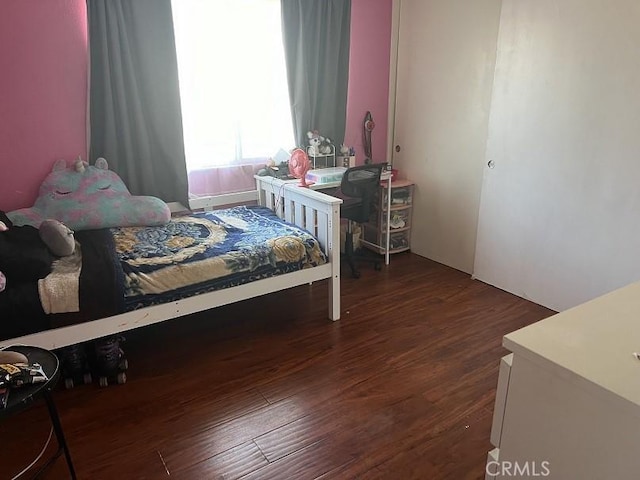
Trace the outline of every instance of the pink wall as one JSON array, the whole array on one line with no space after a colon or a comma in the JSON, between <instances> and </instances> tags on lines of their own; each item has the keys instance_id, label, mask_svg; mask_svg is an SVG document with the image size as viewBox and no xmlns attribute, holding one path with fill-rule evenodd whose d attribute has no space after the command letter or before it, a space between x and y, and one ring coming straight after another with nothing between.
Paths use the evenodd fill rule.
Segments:
<instances>
[{"instance_id":1,"label":"pink wall","mask_svg":"<svg viewBox=\"0 0 640 480\"><path fill-rule=\"evenodd\" d=\"M8 211L32 205L40 184L58 158L69 160L86 155L87 29L85 0L0 0L0 137L0 210ZM345 144L356 147L358 163L364 162L362 142L362 121L367 110L372 112L376 125L373 135L373 161L386 161L389 64L392 0L352 0L352 13L347 122Z\"/></svg>"},{"instance_id":2,"label":"pink wall","mask_svg":"<svg viewBox=\"0 0 640 480\"><path fill-rule=\"evenodd\" d=\"M389 79L389 65L391 36L392 0L352 0L351 21L351 38L346 130L345 135L345 144L356 147L357 163L364 163L364 156L362 136L362 122L367 111L371 111L376 126L372 134L372 154L374 162L386 162Z\"/></svg>"},{"instance_id":3,"label":"pink wall","mask_svg":"<svg viewBox=\"0 0 640 480\"><path fill-rule=\"evenodd\" d=\"M51 168L55 160L61 158L71 160L80 155L86 159L86 141L87 39L86 0L0 0L0 119L0 210L7 211L32 205L39 185Z\"/></svg>"}]
</instances>

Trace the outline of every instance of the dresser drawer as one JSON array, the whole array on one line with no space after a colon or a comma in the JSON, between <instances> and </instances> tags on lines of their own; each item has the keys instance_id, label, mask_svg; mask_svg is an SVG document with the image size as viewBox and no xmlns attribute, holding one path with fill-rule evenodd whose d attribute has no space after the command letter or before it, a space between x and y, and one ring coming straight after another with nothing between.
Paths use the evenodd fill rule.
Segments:
<instances>
[{"instance_id":1,"label":"dresser drawer","mask_svg":"<svg viewBox=\"0 0 640 480\"><path fill-rule=\"evenodd\" d=\"M513 354L510 354L503 357L500 362L499 374L495 401L492 426L490 439L492 446L499 447L502 434L502 428L508 389L512 363L513 359Z\"/></svg>"}]
</instances>

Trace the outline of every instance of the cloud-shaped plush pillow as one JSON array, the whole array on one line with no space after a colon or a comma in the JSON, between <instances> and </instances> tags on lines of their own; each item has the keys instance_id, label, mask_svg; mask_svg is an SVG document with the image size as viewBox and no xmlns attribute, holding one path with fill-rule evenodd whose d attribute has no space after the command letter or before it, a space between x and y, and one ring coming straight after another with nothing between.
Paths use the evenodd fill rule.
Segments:
<instances>
[{"instance_id":1,"label":"cloud-shaped plush pillow","mask_svg":"<svg viewBox=\"0 0 640 480\"><path fill-rule=\"evenodd\" d=\"M82 161L78 161L69 168L64 160L59 160L55 163L51 173L44 180L40 188L38 197L33 207L8 212L7 216L16 225L31 225L38 228L44 219L54 219L63 223L71 229L77 231L83 230L124 226L153 226L166 224L170 218L170 211L166 203L158 198L149 196L132 196L118 175L108 169L107 161L103 158L99 158L93 167Z\"/></svg>"}]
</instances>

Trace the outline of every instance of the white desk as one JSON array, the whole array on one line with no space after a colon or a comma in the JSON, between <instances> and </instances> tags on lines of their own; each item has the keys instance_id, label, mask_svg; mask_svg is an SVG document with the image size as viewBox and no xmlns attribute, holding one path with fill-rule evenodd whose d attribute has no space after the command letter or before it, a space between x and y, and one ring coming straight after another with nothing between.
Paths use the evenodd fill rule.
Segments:
<instances>
[{"instance_id":1,"label":"white desk","mask_svg":"<svg viewBox=\"0 0 640 480\"><path fill-rule=\"evenodd\" d=\"M386 181L388 185L387 206L386 237L386 245L379 247L384 248L385 256L385 264L388 265L390 260L390 238L391 196L390 191L391 193L392 173L384 169L381 175L381 181ZM315 190L333 189L339 187L341 182L328 182L330 183L314 184L309 186L310 189ZM284 183L298 183L301 181L297 179L293 179L289 180L280 180Z\"/></svg>"}]
</instances>

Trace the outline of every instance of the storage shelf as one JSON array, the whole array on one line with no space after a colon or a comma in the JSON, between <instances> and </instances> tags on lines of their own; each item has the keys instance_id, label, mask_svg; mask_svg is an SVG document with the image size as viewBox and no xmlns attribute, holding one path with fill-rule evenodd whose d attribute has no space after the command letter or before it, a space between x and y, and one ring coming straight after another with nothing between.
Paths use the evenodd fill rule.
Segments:
<instances>
[{"instance_id":1,"label":"storage shelf","mask_svg":"<svg viewBox=\"0 0 640 480\"><path fill-rule=\"evenodd\" d=\"M402 210L406 209L410 209L412 206L411 204L393 205L393 203L390 209L392 211ZM385 212L387 211L386 204L384 207L383 205L382 211Z\"/></svg>"},{"instance_id":2,"label":"storage shelf","mask_svg":"<svg viewBox=\"0 0 640 480\"><path fill-rule=\"evenodd\" d=\"M406 180L392 182L390 194L392 199L401 200L401 203L392 204L387 210L388 193L387 184L381 185L377 192L373 210L368 222L364 223L362 245L380 254L386 254L387 232L389 236L389 254L410 251L410 236L412 225L413 182ZM404 222L404 226L397 228L393 228L393 220L388 227L388 216L397 217Z\"/></svg>"},{"instance_id":3,"label":"storage shelf","mask_svg":"<svg viewBox=\"0 0 640 480\"><path fill-rule=\"evenodd\" d=\"M413 186L414 184L412 181L404 179L399 179L391 182L391 187L392 189L397 188ZM385 190L387 187L387 183L385 182L380 184Z\"/></svg>"},{"instance_id":4,"label":"storage shelf","mask_svg":"<svg viewBox=\"0 0 640 480\"><path fill-rule=\"evenodd\" d=\"M336 167L336 159L335 146L331 144L328 146L332 149L330 153L321 153L317 152L309 146L306 149L308 157L311 162L314 169L321 167ZM320 166L315 164L317 159L322 159L321 163L325 164Z\"/></svg>"},{"instance_id":5,"label":"storage shelf","mask_svg":"<svg viewBox=\"0 0 640 480\"><path fill-rule=\"evenodd\" d=\"M385 254L385 248L380 246L376 244L365 240L361 240L361 244L379 254ZM390 248L389 253L391 254L403 252L410 250L409 246L398 248L397 249Z\"/></svg>"}]
</instances>

